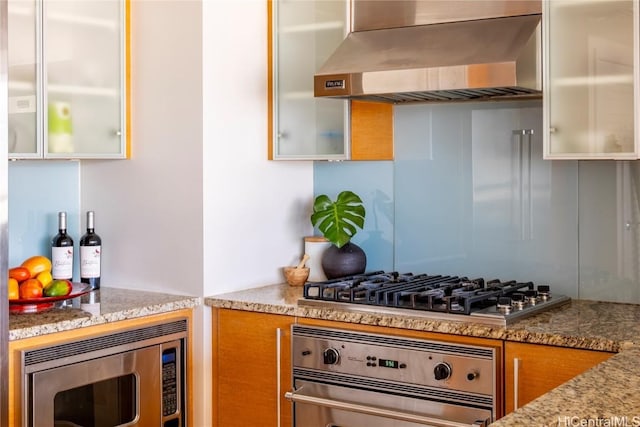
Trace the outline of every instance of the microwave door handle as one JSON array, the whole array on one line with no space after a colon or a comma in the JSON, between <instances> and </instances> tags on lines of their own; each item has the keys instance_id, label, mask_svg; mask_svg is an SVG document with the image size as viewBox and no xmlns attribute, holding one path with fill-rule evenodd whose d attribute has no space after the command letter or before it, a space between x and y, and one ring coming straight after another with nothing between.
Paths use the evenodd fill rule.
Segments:
<instances>
[{"instance_id":1,"label":"microwave door handle","mask_svg":"<svg viewBox=\"0 0 640 427\"><path fill-rule=\"evenodd\" d=\"M289 400L295 403L301 403L354 412L397 420L426 424L435 427L483 427L487 426L490 420L477 420L471 423L462 423L408 413L403 413L375 407L344 402L312 396L302 395L290 391L285 393L285 397Z\"/></svg>"}]
</instances>

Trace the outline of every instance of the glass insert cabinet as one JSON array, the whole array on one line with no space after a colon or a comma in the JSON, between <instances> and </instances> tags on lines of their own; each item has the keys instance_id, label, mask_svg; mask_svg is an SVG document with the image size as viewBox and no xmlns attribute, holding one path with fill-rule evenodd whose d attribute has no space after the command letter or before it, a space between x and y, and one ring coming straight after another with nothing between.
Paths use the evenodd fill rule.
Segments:
<instances>
[{"instance_id":1,"label":"glass insert cabinet","mask_svg":"<svg viewBox=\"0 0 640 427\"><path fill-rule=\"evenodd\" d=\"M8 49L9 135L9 159L104 158L128 158L127 99L128 0L9 0L8 9L9 45Z\"/></svg>"},{"instance_id":2,"label":"glass insert cabinet","mask_svg":"<svg viewBox=\"0 0 640 427\"><path fill-rule=\"evenodd\" d=\"M393 104L338 99L315 98L313 76L339 45L351 29L351 9L349 0L267 0L269 53L268 58L268 159L273 160L393 160Z\"/></svg>"},{"instance_id":3,"label":"glass insert cabinet","mask_svg":"<svg viewBox=\"0 0 640 427\"><path fill-rule=\"evenodd\" d=\"M636 159L640 157L640 145L638 117L640 97L639 74L639 0L548 0L543 2L543 33L545 56L543 109L544 113L544 157L550 159Z\"/></svg>"},{"instance_id":4,"label":"glass insert cabinet","mask_svg":"<svg viewBox=\"0 0 640 427\"><path fill-rule=\"evenodd\" d=\"M306 0L268 0L271 54L270 59L270 111L272 115L270 121L271 130L270 135L271 144L269 158L276 160L348 160L350 111L348 101L314 98L313 75L340 43L348 32L349 9L347 0L310 1Z\"/></svg>"}]
</instances>

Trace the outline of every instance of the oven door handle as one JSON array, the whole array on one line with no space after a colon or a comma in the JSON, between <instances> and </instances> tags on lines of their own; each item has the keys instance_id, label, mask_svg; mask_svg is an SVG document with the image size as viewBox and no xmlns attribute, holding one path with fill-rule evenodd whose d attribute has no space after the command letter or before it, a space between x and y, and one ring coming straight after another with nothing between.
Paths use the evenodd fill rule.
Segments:
<instances>
[{"instance_id":1,"label":"oven door handle","mask_svg":"<svg viewBox=\"0 0 640 427\"><path fill-rule=\"evenodd\" d=\"M471 423L462 423L408 413L404 413L375 407L344 402L312 396L304 395L289 391L284 394L286 398L294 403L302 403L359 413L397 420L405 421L424 424L436 427L484 427L488 425L490 420L477 420Z\"/></svg>"}]
</instances>

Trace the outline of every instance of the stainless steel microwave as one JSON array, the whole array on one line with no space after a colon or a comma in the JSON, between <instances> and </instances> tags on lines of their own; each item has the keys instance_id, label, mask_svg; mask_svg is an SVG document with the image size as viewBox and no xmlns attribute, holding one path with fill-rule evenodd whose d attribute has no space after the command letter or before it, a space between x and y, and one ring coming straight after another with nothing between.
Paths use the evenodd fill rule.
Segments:
<instances>
[{"instance_id":1,"label":"stainless steel microwave","mask_svg":"<svg viewBox=\"0 0 640 427\"><path fill-rule=\"evenodd\" d=\"M187 328L187 319L109 334L48 347L22 351L24 383L23 410L23 425L27 427L91 427L140 426L183 427L187 425L185 403L186 377L185 372Z\"/></svg>"}]
</instances>

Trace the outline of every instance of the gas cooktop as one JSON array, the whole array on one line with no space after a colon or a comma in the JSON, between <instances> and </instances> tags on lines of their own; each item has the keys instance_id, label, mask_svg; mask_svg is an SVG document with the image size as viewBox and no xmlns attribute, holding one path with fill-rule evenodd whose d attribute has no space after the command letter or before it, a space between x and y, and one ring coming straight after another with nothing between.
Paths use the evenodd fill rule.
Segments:
<instances>
[{"instance_id":1,"label":"gas cooktop","mask_svg":"<svg viewBox=\"0 0 640 427\"><path fill-rule=\"evenodd\" d=\"M499 325L506 325L534 314L568 303L570 298L563 295L551 295L550 285L526 282L491 280L480 278L471 279L467 277L389 272L378 271L371 273L346 277L319 282L308 282L304 285L303 298L298 301L298 305L320 307L338 307L350 311L373 312L387 314L404 314L440 320L450 320Z\"/></svg>"}]
</instances>

